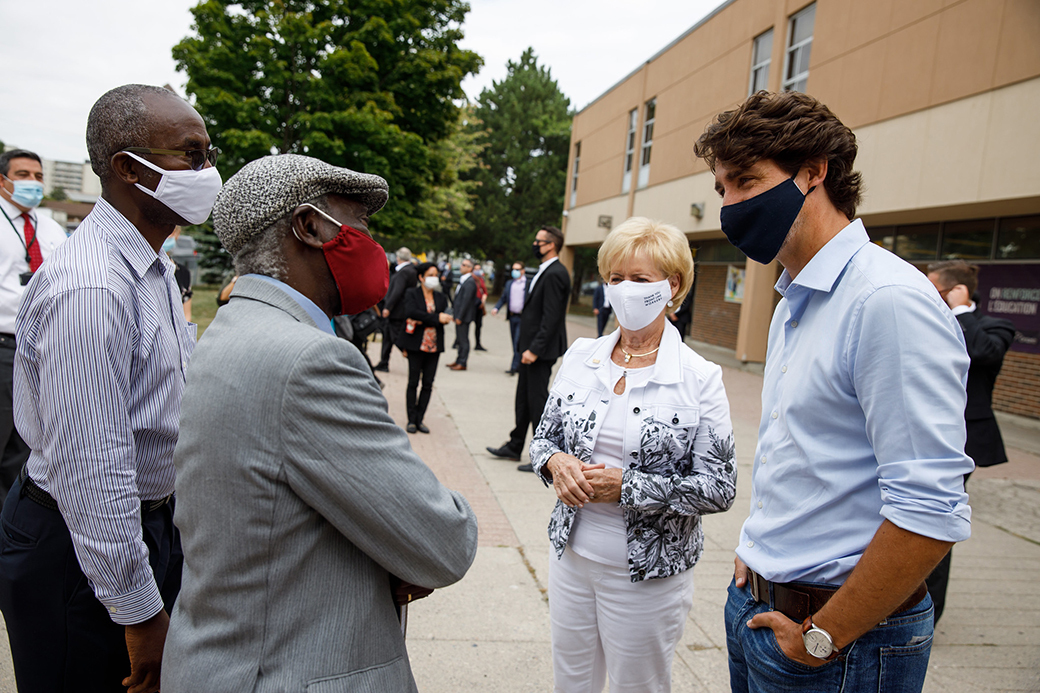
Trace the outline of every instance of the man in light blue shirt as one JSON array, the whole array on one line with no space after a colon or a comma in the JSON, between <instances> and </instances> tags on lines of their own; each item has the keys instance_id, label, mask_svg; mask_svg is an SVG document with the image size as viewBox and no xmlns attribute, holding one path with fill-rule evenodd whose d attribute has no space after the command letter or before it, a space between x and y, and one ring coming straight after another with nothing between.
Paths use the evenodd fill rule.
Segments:
<instances>
[{"instance_id":1,"label":"man in light blue shirt","mask_svg":"<svg viewBox=\"0 0 1040 693\"><path fill-rule=\"evenodd\" d=\"M742 529L726 613L732 690L737 691L912 691L923 687L933 631L932 604L923 580L953 544L970 536L970 513L962 479L974 464L964 453L965 433L963 418L968 359L959 325L923 273L871 242L860 220L853 220L862 182L852 168L857 149L854 135L823 105L805 94L759 92L736 109L719 115L698 141L695 152L711 165L722 201L721 222L727 237L751 259L766 264L777 258L785 269L775 287L782 297L771 322L762 398L763 412L754 464L750 515Z\"/></svg>"}]
</instances>

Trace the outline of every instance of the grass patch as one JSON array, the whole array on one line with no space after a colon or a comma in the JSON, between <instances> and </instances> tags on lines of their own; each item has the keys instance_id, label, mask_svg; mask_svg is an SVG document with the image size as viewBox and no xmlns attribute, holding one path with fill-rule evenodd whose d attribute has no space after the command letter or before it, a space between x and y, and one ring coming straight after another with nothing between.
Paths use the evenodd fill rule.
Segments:
<instances>
[{"instance_id":1,"label":"grass patch","mask_svg":"<svg viewBox=\"0 0 1040 693\"><path fill-rule=\"evenodd\" d=\"M192 321L198 325L198 334L200 338L215 316L218 307L216 299L221 288L220 286L199 284L193 286L192 309Z\"/></svg>"}]
</instances>

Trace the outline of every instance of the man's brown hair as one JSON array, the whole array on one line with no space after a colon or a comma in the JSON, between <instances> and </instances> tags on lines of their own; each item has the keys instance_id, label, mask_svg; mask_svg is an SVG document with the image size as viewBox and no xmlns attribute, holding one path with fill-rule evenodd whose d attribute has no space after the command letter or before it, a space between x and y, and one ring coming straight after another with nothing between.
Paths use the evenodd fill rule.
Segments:
<instances>
[{"instance_id":1,"label":"man's brown hair","mask_svg":"<svg viewBox=\"0 0 1040 693\"><path fill-rule=\"evenodd\" d=\"M745 169L762 160L771 160L793 177L807 162L817 159L827 159L828 170L824 185L831 202L851 220L861 199L862 175L852 170L857 151L855 136L827 107L811 96L797 92L773 93L760 90L735 109L721 113L705 130L694 146L695 155L706 160L713 172L718 162Z\"/></svg>"},{"instance_id":2,"label":"man's brown hair","mask_svg":"<svg viewBox=\"0 0 1040 693\"><path fill-rule=\"evenodd\" d=\"M564 238L560 229L554 226L548 225L544 225L539 230L547 232L549 234L550 238L554 245L556 254L557 253L561 252L564 242Z\"/></svg>"},{"instance_id":3,"label":"man's brown hair","mask_svg":"<svg viewBox=\"0 0 1040 693\"><path fill-rule=\"evenodd\" d=\"M964 285L968 290L969 296L973 296L976 292L978 285L978 266L969 264L962 260L950 260L931 263L927 266L927 274L937 274L944 290L949 289L959 284Z\"/></svg>"}]
</instances>

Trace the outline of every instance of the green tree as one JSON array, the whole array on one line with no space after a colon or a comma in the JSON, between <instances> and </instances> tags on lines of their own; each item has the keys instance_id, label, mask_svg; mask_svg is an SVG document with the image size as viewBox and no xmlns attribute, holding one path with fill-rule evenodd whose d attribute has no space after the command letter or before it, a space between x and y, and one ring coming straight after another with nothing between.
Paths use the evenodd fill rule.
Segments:
<instances>
[{"instance_id":1,"label":"green tree","mask_svg":"<svg viewBox=\"0 0 1040 693\"><path fill-rule=\"evenodd\" d=\"M46 199L57 201L65 201L69 199L68 195L63 187L59 186L54 186L51 191L46 197Z\"/></svg>"},{"instance_id":2,"label":"green tree","mask_svg":"<svg viewBox=\"0 0 1040 693\"><path fill-rule=\"evenodd\" d=\"M220 171L226 178L251 160L273 153L302 153L348 168L381 175L390 182L391 196L388 205L372 222L375 237L386 242L424 236L433 225L427 216L439 208L429 200L445 178L449 159L437 145L452 133L460 111L454 100L463 98L460 82L481 66L480 56L457 45L462 36L460 26L470 6L460 0L252 0L205 0L193 8L193 33L172 48L177 66L188 74L187 87L216 145L222 149Z\"/></svg>"},{"instance_id":3,"label":"green tree","mask_svg":"<svg viewBox=\"0 0 1040 693\"><path fill-rule=\"evenodd\" d=\"M569 109L569 100L560 90L549 69L539 65L533 49L528 48L517 62L508 61L506 77L481 93L477 100L473 128L481 133L482 150L479 167L473 169L472 178L477 184L471 217L473 230L465 231L457 239L457 248L495 261L500 268L516 260L531 262L531 243L538 226L546 224L559 225L563 208L572 114ZM497 290L507 272L498 272L496 278Z\"/></svg>"}]
</instances>

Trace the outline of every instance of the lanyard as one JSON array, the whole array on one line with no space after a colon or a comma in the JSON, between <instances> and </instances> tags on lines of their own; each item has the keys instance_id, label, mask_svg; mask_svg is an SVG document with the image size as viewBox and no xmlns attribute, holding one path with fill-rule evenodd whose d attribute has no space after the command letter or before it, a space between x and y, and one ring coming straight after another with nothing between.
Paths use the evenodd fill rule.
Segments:
<instances>
[{"instance_id":1,"label":"lanyard","mask_svg":"<svg viewBox=\"0 0 1040 693\"><path fill-rule=\"evenodd\" d=\"M27 263L31 264L29 249L37 240L39 231L37 222L28 217L36 230L33 238L27 245L24 239L24 224L22 234L19 234L17 229L14 224L12 219L7 215L5 210L0 209L0 212L3 212L4 216L8 221L12 229L25 249L25 259Z\"/></svg>"}]
</instances>

